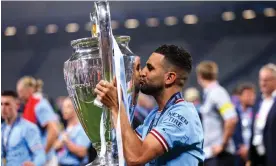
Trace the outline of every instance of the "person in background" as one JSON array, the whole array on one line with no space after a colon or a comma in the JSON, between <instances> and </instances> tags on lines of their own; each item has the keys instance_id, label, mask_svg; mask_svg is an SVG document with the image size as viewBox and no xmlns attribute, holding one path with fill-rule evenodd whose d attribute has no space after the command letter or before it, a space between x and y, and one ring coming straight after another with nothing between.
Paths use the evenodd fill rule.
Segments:
<instances>
[{"instance_id":1,"label":"person in background","mask_svg":"<svg viewBox=\"0 0 276 166\"><path fill-rule=\"evenodd\" d=\"M36 81L33 77L27 76L25 76L20 79L17 84L17 90L19 97L19 98L25 105L24 110L22 116L27 120L35 124L39 127L41 133L42 139L47 156L47 161L45 165L48 166L57 166L58 162L54 152L53 145L58 135L58 126L57 117L55 114L53 109L49 103L47 99L44 98L39 95L35 95L35 92L37 92L37 88Z\"/></svg>"},{"instance_id":2,"label":"person in background","mask_svg":"<svg viewBox=\"0 0 276 166\"><path fill-rule=\"evenodd\" d=\"M256 97L256 92L254 84L250 83L243 83L238 85L237 90L238 100L239 98L239 103L236 107L236 109L238 116L239 120L236 126L235 132L234 133L233 138L236 148L237 160L236 165L239 166L244 166L248 158L248 151L250 143L251 134L251 130L253 115L253 107L255 103Z\"/></svg>"},{"instance_id":3,"label":"person in background","mask_svg":"<svg viewBox=\"0 0 276 166\"><path fill-rule=\"evenodd\" d=\"M72 102L70 98L69 97L64 100L62 108L62 112L63 118L67 121L67 125L65 129L62 133L57 141L56 141L54 146L57 153L58 158L60 166L79 166L88 162L88 149L91 143L85 132L82 127L79 121Z\"/></svg>"},{"instance_id":4,"label":"person in background","mask_svg":"<svg viewBox=\"0 0 276 166\"><path fill-rule=\"evenodd\" d=\"M2 123L1 130L1 152L2 164L0 165L7 166L20 166L18 165L27 166L43 166L46 161L46 155L42 144L39 130L37 126L19 116L18 111L19 106L17 100L18 100L16 92L10 91L4 91L1 95L1 116L6 121Z\"/></svg>"},{"instance_id":5,"label":"person in background","mask_svg":"<svg viewBox=\"0 0 276 166\"><path fill-rule=\"evenodd\" d=\"M271 63L262 67L259 72L259 85L262 95L262 97L260 101L256 103L256 109L254 109L252 128L252 135L250 145L249 156L249 160L246 165L257 166L276 166L276 155L275 151L276 147L276 92L276 65Z\"/></svg>"},{"instance_id":6,"label":"person in background","mask_svg":"<svg viewBox=\"0 0 276 166\"><path fill-rule=\"evenodd\" d=\"M204 90L203 102L199 112L202 116L202 120L204 131L204 150L206 159L204 164L207 166L233 166L235 161L234 153L235 151L234 143L232 139L232 136L234 132L237 121L238 120L236 110L231 102L230 97L228 93L217 81L218 77L218 67L216 63L212 61L203 61L196 67L197 79L199 84Z\"/></svg>"},{"instance_id":7,"label":"person in background","mask_svg":"<svg viewBox=\"0 0 276 166\"><path fill-rule=\"evenodd\" d=\"M40 99L44 97L43 91L43 87L44 83L41 79L35 79L35 88L34 86L35 91L33 95L34 97L39 98L40 98Z\"/></svg>"},{"instance_id":8,"label":"person in background","mask_svg":"<svg viewBox=\"0 0 276 166\"><path fill-rule=\"evenodd\" d=\"M200 105L200 95L199 91L195 88L193 87L189 87L191 88L187 88L184 93L184 99L189 102L192 102L196 108L199 113Z\"/></svg>"},{"instance_id":9,"label":"person in background","mask_svg":"<svg viewBox=\"0 0 276 166\"><path fill-rule=\"evenodd\" d=\"M61 123L61 127L62 129L66 128L67 124L67 121L63 119L62 114L62 107L64 100L68 97L66 96L59 96L56 100L55 104L57 107L56 106L57 110L57 112L56 110L60 123Z\"/></svg>"}]
</instances>

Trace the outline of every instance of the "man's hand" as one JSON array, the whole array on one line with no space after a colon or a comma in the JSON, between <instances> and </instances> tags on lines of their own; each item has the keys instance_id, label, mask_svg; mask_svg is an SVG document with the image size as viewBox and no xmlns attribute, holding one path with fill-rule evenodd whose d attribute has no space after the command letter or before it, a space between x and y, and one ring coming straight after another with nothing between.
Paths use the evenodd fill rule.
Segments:
<instances>
[{"instance_id":1,"label":"man's hand","mask_svg":"<svg viewBox=\"0 0 276 166\"><path fill-rule=\"evenodd\" d=\"M241 145L237 153L238 155L242 157L245 162L247 159L248 152L248 148L244 145Z\"/></svg>"},{"instance_id":2,"label":"man's hand","mask_svg":"<svg viewBox=\"0 0 276 166\"><path fill-rule=\"evenodd\" d=\"M67 133L65 132L63 132L61 136L62 143L64 143L69 140L69 137Z\"/></svg>"},{"instance_id":3,"label":"man's hand","mask_svg":"<svg viewBox=\"0 0 276 166\"><path fill-rule=\"evenodd\" d=\"M212 147L212 151L215 156L216 156L222 152L223 150L223 146L221 145L215 145Z\"/></svg>"},{"instance_id":4,"label":"man's hand","mask_svg":"<svg viewBox=\"0 0 276 166\"><path fill-rule=\"evenodd\" d=\"M32 162L28 161L24 162L22 166L35 166Z\"/></svg>"},{"instance_id":5,"label":"man's hand","mask_svg":"<svg viewBox=\"0 0 276 166\"><path fill-rule=\"evenodd\" d=\"M53 146L55 150L58 150L62 148L63 144L64 143L60 140L57 140L54 144Z\"/></svg>"},{"instance_id":6,"label":"man's hand","mask_svg":"<svg viewBox=\"0 0 276 166\"><path fill-rule=\"evenodd\" d=\"M117 108L118 110L118 98L116 84L116 80L114 79L115 80L111 83L102 80L97 84L95 89L94 90L94 91L97 95L97 99L102 103L108 108L112 109L113 108Z\"/></svg>"}]
</instances>

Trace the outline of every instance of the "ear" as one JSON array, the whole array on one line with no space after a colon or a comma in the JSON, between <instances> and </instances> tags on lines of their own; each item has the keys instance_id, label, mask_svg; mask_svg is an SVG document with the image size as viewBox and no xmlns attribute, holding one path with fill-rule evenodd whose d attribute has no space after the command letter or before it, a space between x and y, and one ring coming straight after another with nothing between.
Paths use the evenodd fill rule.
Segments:
<instances>
[{"instance_id":1,"label":"ear","mask_svg":"<svg viewBox=\"0 0 276 166\"><path fill-rule=\"evenodd\" d=\"M176 73L174 72L169 72L165 74L165 84L168 85L169 85L175 82L176 78Z\"/></svg>"}]
</instances>

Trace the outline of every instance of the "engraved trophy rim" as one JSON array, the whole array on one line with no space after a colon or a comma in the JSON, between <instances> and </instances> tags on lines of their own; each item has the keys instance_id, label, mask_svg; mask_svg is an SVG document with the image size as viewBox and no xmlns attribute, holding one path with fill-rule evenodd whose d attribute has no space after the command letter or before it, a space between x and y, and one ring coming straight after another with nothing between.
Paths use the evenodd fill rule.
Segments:
<instances>
[{"instance_id":1,"label":"engraved trophy rim","mask_svg":"<svg viewBox=\"0 0 276 166\"><path fill-rule=\"evenodd\" d=\"M76 47L89 46L94 45L98 46L99 41L98 37L84 37L86 38L82 38L76 39L71 41L71 45L72 47ZM119 36L114 36L114 37L118 43L121 43L126 42L131 40L131 37L126 35L121 35Z\"/></svg>"}]
</instances>

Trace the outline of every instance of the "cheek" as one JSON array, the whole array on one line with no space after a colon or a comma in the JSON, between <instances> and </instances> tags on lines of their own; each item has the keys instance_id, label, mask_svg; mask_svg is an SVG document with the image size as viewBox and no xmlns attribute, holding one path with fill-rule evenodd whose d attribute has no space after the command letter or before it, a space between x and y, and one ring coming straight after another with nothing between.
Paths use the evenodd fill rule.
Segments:
<instances>
[{"instance_id":1,"label":"cheek","mask_svg":"<svg viewBox=\"0 0 276 166\"><path fill-rule=\"evenodd\" d=\"M275 87L276 83L276 82L272 81L269 82L269 87L271 87L271 89Z\"/></svg>"},{"instance_id":2,"label":"cheek","mask_svg":"<svg viewBox=\"0 0 276 166\"><path fill-rule=\"evenodd\" d=\"M260 81L259 83L261 87L266 87L266 82L264 81Z\"/></svg>"},{"instance_id":3,"label":"cheek","mask_svg":"<svg viewBox=\"0 0 276 166\"><path fill-rule=\"evenodd\" d=\"M157 73L152 73L152 75L148 78L149 82L157 83L161 81L163 81L163 76L161 77L156 74Z\"/></svg>"},{"instance_id":4,"label":"cheek","mask_svg":"<svg viewBox=\"0 0 276 166\"><path fill-rule=\"evenodd\" d=\"M63 111L65 112L62 112L62 117L65 119L67 119L68 115L67 112Z\"/></svg>"}]
</instances>

